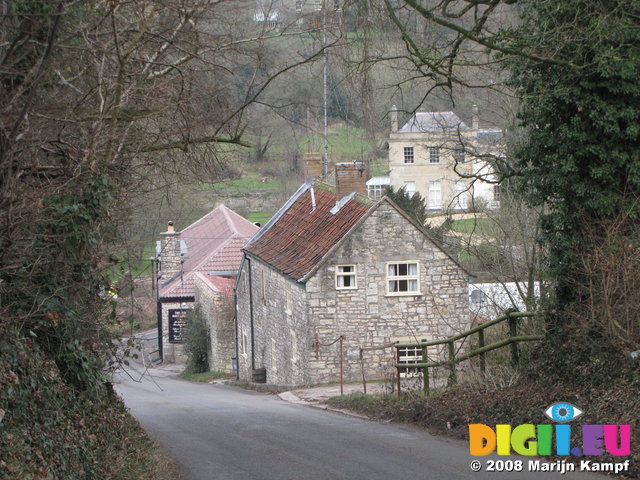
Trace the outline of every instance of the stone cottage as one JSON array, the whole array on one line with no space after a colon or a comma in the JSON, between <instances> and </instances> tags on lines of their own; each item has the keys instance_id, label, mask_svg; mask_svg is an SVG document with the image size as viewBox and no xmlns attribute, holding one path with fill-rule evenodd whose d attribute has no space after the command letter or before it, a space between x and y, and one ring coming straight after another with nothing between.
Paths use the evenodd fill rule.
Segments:
<instances>
[{"instance_id":1,"label":"stone cottage","mask_svg":"<svg viewBox=\"0 0 640 480\"><path fill-rule=\"evenodd\" d=\"M235 356L233 314L233 286L242 257L242 247L259 229L258 227L222 204L191 225L179 232L175 231L173 223L169 222L167 231L161 234L161 239L157 245L156 258L158 277L158 314L159 348L164 362L185 362L183 348L185 319L187 312L199 304L209 323L211 338L210 366L214 370L231 371L231 358Z\"/></svg>"},{"instance_id":2,"label":"stone cottage","mask_svg":"<svg viewBox=\"0 0 640 480\"><path fill-rule=\"evenodd\" d=\"M340 360L339 336L343 337L344 376L347 381L361 379L360 347L378 346L392 342L442 338L469 327L468 274L428 237L427 232L386 197L376 203L352 191L364 191L363 171L357 164L337 164L336 189L311 179L302 185L266 225L245 246L242 264L236 284L237 338L239 378L243 380L257 379L266 372L266 383L282 385L300 385L335 381L339 378ZM369 379L380 374L379 364L389 360L390 350L369 351L365 368Z\"/></svg>"}]
</instances>

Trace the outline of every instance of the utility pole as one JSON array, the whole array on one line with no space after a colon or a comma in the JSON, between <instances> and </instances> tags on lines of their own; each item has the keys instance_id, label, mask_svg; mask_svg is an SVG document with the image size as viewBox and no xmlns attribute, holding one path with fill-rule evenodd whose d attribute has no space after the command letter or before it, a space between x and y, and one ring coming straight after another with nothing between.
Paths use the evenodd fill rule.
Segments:
<instances>
[{"instance_id":1,"label":"utility pole","mask_svg":"<svg viewBox=\"0 0 640 480\"><path fill-rule=\"evenodd\" d=\"M324 120L324 128L323 132L324 138L324 146L322 171L323 179L325 182L328 177L328 120L327 113L328 115L327 104L327 79L328 63L326 47L327 46L326 25L326 0L322 0L322 24L323 36L322 43L324 64L323 67L323 90Z\"/></svg>"}]
</instances>

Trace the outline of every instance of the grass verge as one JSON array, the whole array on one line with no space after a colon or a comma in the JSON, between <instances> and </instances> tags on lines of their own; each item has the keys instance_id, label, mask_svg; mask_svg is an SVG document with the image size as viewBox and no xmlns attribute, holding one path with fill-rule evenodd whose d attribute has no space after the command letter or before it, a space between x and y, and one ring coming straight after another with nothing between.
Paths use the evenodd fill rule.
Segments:
<instances>
[{"instance_id":1,"label":"grass verge","mask_svg":"<svg viewBox=\"0 0 640 480\"><path fill-rule=\"evenodd\" d=\"M208 383L212 381L217 379L228 378L236 378L231 376L225 372L217 371L211 371L195 373L192 373L185 369L179 376L184 379L190 381Z\"/></svg>"},{"instance_id":2,"label":"grass verge","mask_svg":"<svg viewBox=\"0 0 640 480\"><path fill-rule=\"evenodd\" d=\"M574 424L630 424L632 432L637 432L640 427L640 378L631 379L620 381L605 388L594 386L535 380L529 379L512 387L496 390L482 389L478 387L460 386L426 396L420 392L407 393L399 398L394 395L364 395L359 393L330 399L328 403L335 408L351 410L377 419L411 423L427 428L434 433L443 434L468 441L468 424L479 423L493 427L498 424L508 424L514 427L523 424L540 424L551 423L543 413L550 405L559 401L566 401L575 405L586 413ZM610 462L631 460L630 470L625 473L627 478L640 478L640 454L632 440L631 457L614 457L608 454L597 457L597 462ZM573 428L571 446L583 445L579 428ZM579 457L554 457L553 460L562 459L576 462Z\"/></svg>"}]
</instances>

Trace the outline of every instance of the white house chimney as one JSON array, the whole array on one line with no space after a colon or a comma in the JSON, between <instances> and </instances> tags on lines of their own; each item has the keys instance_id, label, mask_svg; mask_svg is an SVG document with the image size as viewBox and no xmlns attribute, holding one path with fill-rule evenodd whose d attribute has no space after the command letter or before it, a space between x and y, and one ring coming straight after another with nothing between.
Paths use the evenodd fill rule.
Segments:
<instances>
[{"instance_id":1,"label":"white house chimney","mask_svg":"<svg viewBox=\"0 0 640 480\"><path fill-rule=\"evenodd\" d=\"M478 129L479 131L479 116L478 109L477 105L474 104L472 107L472 129L477 131Z\"/></svg>"},{"instance_id":2,"label":"white house chimney","mask_svg":"<svg viewBox=\"0 0 640 480\"><path fill-rule=\"evenodd\" d=\"M398 115L397 106L393 105L390 112L391 126L391 132L397 132L399 127L398 122Z\"/></svg>"}]
</instances>

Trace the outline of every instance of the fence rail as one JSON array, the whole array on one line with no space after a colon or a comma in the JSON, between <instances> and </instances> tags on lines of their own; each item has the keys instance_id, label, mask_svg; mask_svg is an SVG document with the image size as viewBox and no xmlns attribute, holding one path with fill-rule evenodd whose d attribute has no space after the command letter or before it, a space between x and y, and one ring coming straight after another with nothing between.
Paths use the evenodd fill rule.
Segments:
<instances>
[{"instance_id":1,"label":"fence rail","mask_svg":"<svg viewBox=\"0 0 640 480\"><path fill-rule=\"evenodd\" d=\"M398 343L394 345L396 349L397 390L399 396L401 392L401 374L403 370L412 369L422 369L423 379L423 388L426 393L429 389L429 368L448 366L450 370L448 384L451 385L456 383L456 364L480 355L480 368L483 376L486 369L485 353L510 345L511 349L512 366L518 366L519 359L518 343L523 342L538 341L542 339L543 335L518 335L518 321L523 318L531 318L537 314L529 312L512 312L473 328L460 334L445 339L426 342L410 343ZM492 343L486 346L484 332L486 328L508 321L509 327L509 337ZM459 356L455 355L455 342L465 339L474 334L478 334L478 348ZM422 348L422 362L414 363L400 363L400 351L404 348ZM448 359L436 362L428 362L428 346L447 345Z\"/></svg>"}]
</instances>

